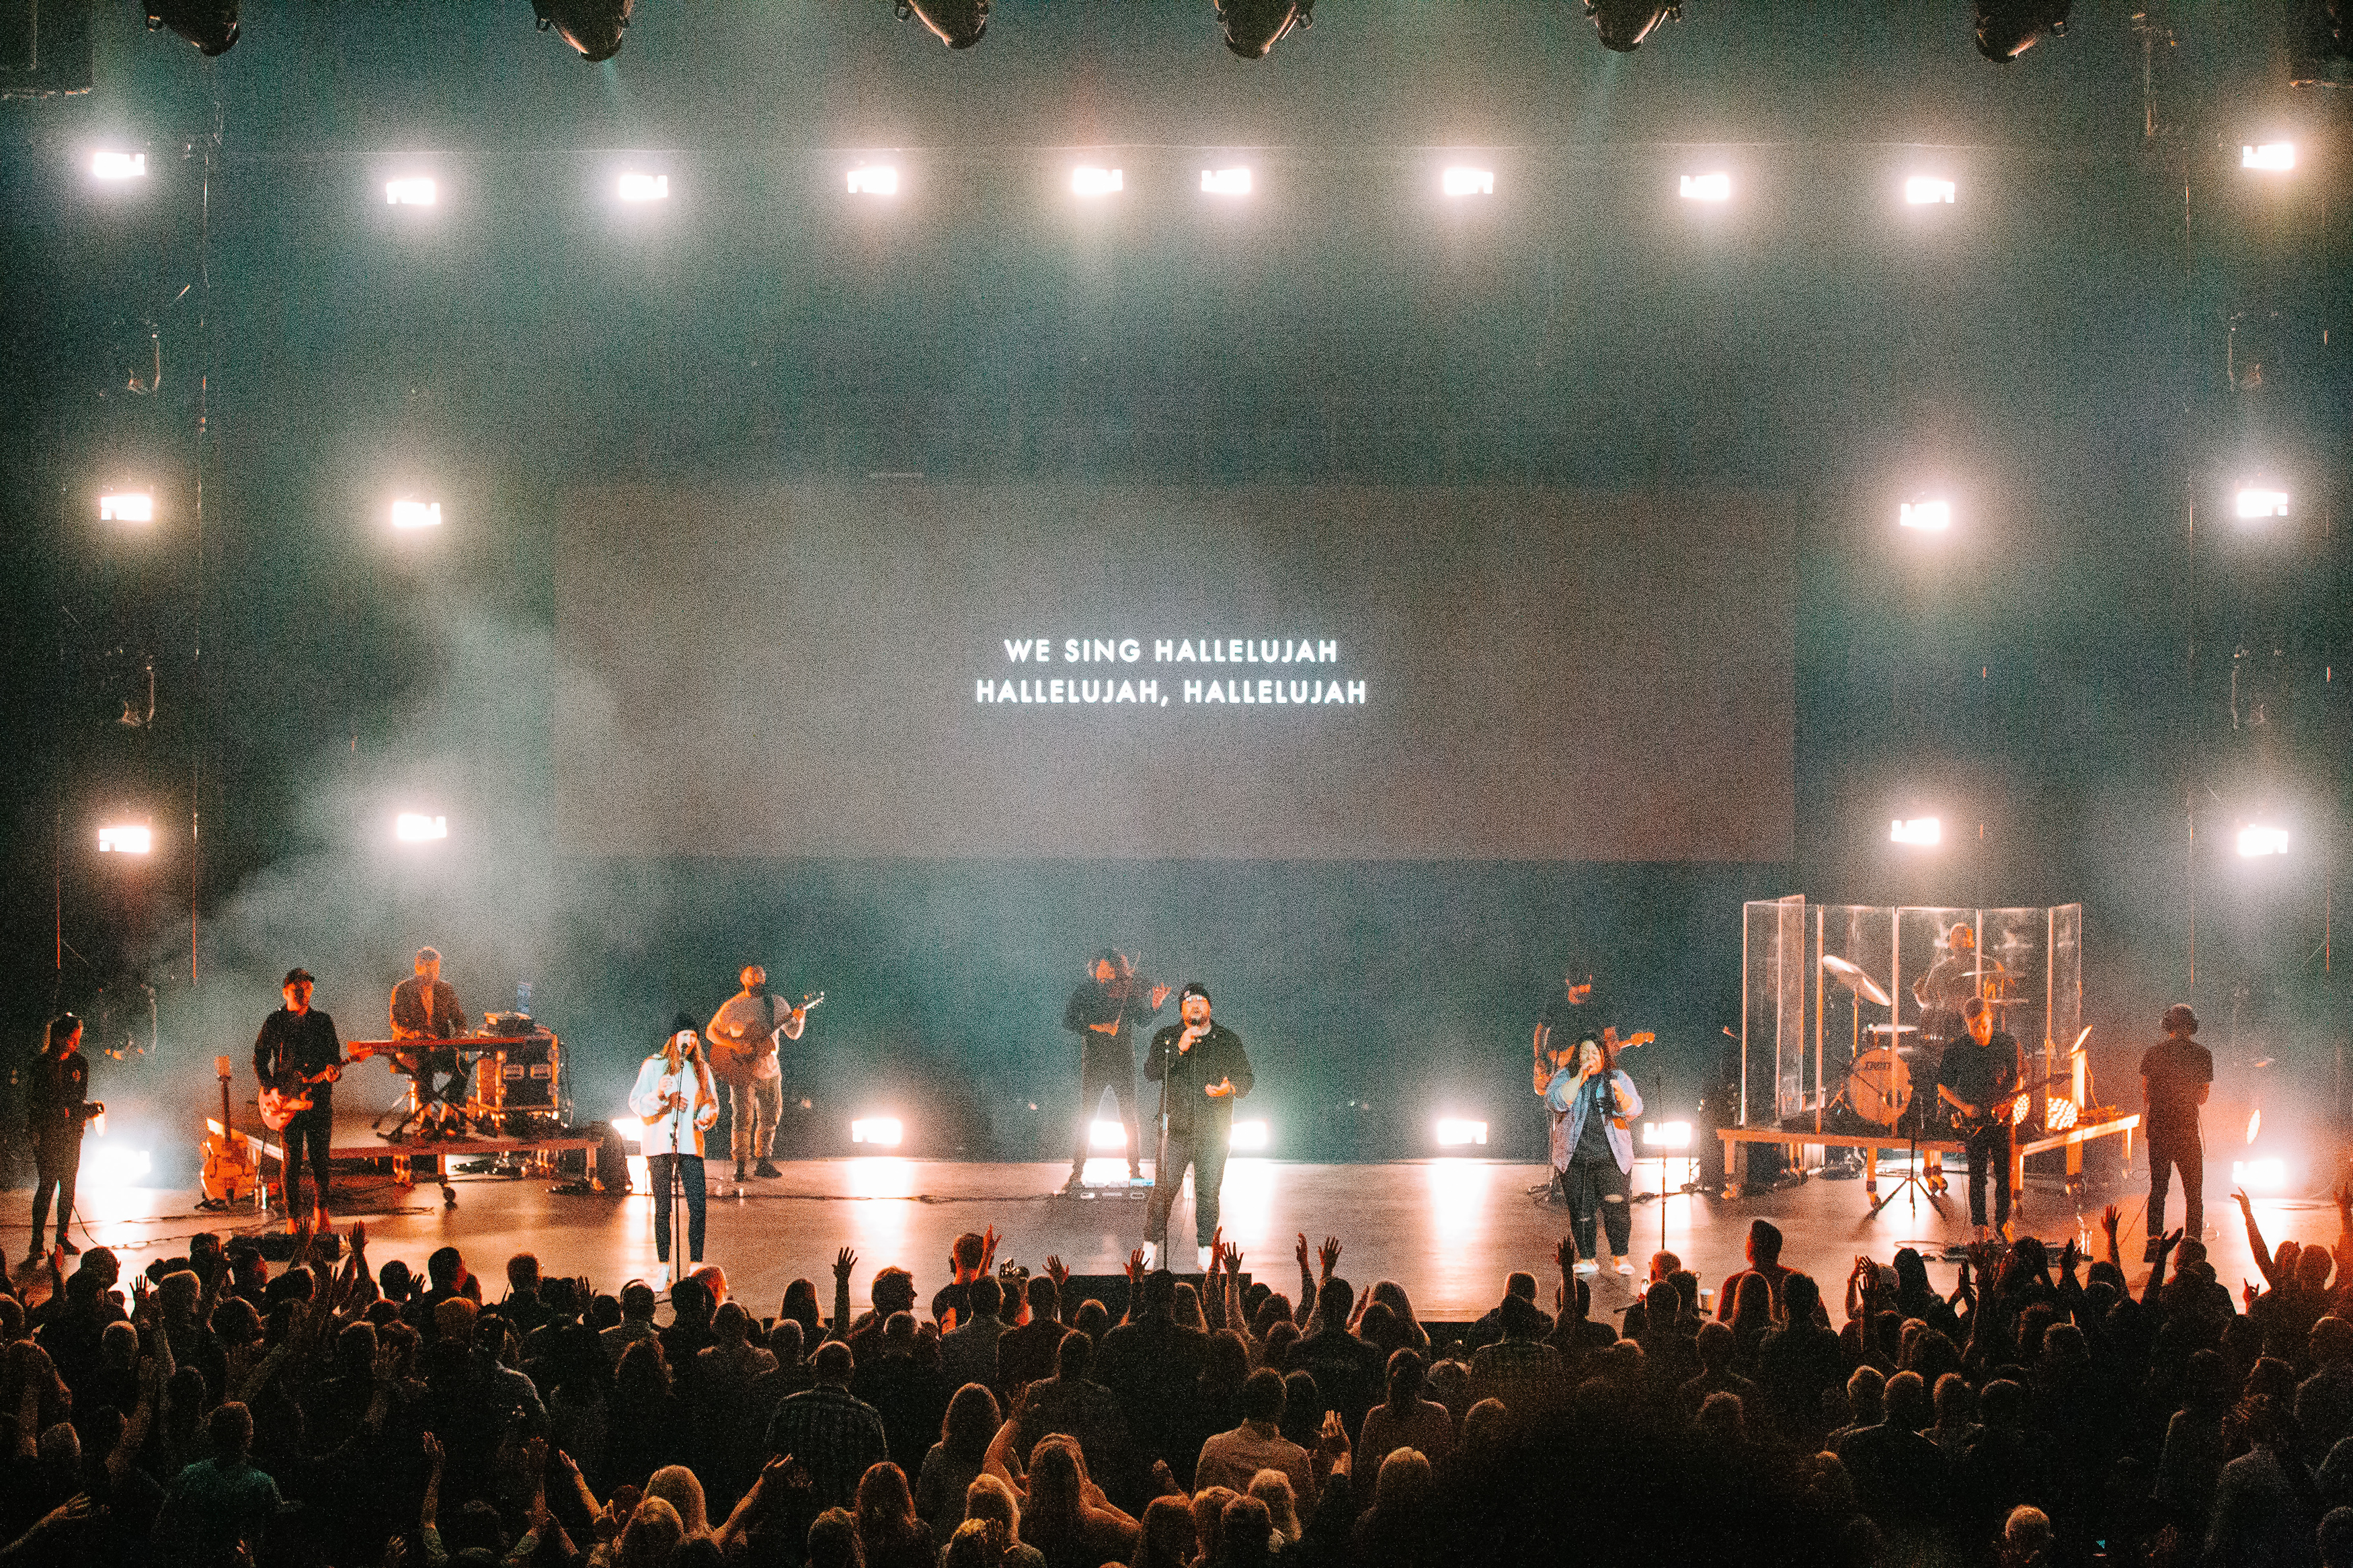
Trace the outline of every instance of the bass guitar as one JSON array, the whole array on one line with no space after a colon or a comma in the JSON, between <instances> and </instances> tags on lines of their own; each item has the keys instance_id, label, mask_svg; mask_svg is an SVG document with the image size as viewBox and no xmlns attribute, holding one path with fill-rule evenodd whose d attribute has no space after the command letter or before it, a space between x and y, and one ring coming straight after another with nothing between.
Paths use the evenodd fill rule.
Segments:
<instances>
[{"instance_id":1,"label":"bass guitar","mask_svg":"<svg viewBox=\"0 0 2353 1568\"><path fill-rule=\"evenodd\" d=\"M273 1131L282 1131L296 1116L313 1108L314 1100L309 1090L317 1085L332 1081L340 1077L343 1063L331 1063L314 1074L300 1076L295 1080L296 1088L290 1090L264 1084L258 1092L258 1108L265 1126Z\"/></svg>"},{"instance_id":2,"label":"bass guitar","mask_svg":"<svg viewBox=\"0 0 2353 1568\"><path fill-rule=\"evenodd\" d=\"M751 1077L785 1019L777 1018L765 1030L744 1028L731 1034L712 1031L711 1066L719 1078L739 1081ZM805 995L796 1010L805 1016L825 1000L824 991Z\"/></svg>"},{"instance_id":3,"label":"bass guitar","mask_svg":"<svg viewBox=\"0 0 2353 1568\"><path fill-rule=\"evenodd\" d=\"M1989 1128L2020 1120L2021 1108L2032 1104L2031 1097L2057 1079L2053 1077L2040 1078L1995 1096L1986 1107L1975 1111L1947 1102L1947 1120L1956 1132L1965 1140Z\"/></svg>"}]
</instances>

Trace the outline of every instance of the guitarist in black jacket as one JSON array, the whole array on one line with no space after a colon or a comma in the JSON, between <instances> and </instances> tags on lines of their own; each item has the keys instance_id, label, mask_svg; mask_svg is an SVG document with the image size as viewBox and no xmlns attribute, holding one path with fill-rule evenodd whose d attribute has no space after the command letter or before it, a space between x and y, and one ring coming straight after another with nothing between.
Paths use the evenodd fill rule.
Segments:
<instances>
[{"instance_id":1,"label":"guitarist in black jacket","mask_svg":"<svg viewBox=\"0 0 2353 1568\"><path fill-rule=\"evenodd\" d=\"M1994 1225L2007 1235L2011 1202L2012 1116L2021 1079L2018 1043L2010 1034L1995 1029L1991 1008L1982 996L1970 996L1960 1010L1968 1035L1947 1049L1937 1073L1937 1097L1951 1109L1956 1127L1963 1135L1967 1151L1971 1218L1982 1239L1987 1223L1985 1187L1989 1173L1995 1185Z\"/></svg>"},{"instance_id":2,"label":"guitarist in black jacket","mask_svg":"<svg viewBox=\"0 0 2353 1568\"><path fill-rule=\"evenodd\" d=\"M298 1112L281 1131L281 1205L290 1229L301 1222L301 1166L307 1157L314 1180L315 1228L326 1228L332 1128L332 1088L343 1064L343 1048L332 1016L309 1005L315 980L307 970L298 967L288 972L281 988L286 1005L267 1017L257 1037L253 1060L260 1086L289 1095L310 1097L310 1107Z\"/></svg>"},{"instance_id":3,"label":"guitarist in black jacket","mask_svg":"<svg viewBox=\"0 0 2353 1568\"><path fill-rule=\"evenodd\" d=\"M1194 1170L1198 1264L1204 1270L1218 1230L1219 1203L1235 1100L1249 1094L1255 1081L1240 1037L1212 1019L1209 994L1198 983L1190 983L1179 994L1180 1022L1165 1026L1154 1036L1145 1068L1145 1079L1162 1083L1162 1114L1165 1131L1146 1210L1146 1239L1158 1267L1166 1267L1167 1222L1187 1164Z\"/></svg>"},{"instance_id":4,"label":"guitarist in black jacket","mask_svg":"<svg viewBox=\"0 0 2353 1568\"><path fill-rule=\"evenodd\" d=\"M54 1192L57 1207L56 1245L69 1255L79 1251L68 1234L74 1208L82 1134L89 1119L103 1108L87 1100L89 1066L79 1047L82 1031L81 1019L66 1012L49 1023L45 1049L31 1069L25 1093L26 1117L34 1145L37 1183L32 1211L32 1241L27 1261L37 1261L42 1252L41 1240Z\"/></svg>"}]
</instances>

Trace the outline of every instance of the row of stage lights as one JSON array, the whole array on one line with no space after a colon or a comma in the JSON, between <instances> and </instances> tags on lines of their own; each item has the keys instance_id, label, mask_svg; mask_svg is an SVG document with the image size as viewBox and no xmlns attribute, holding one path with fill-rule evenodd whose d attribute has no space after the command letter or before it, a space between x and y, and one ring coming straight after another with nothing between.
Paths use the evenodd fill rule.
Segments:
<instances>
[{"instance_id":1,"label":"row of stage lights","mask_svg":"<svg viewBox=\"0 0 2353 1568\"><path fill-rule=\"evenodd\" d=\"M2286 829L2262 824L2241 826L2236 836L2236 851L2242 858L2252 858L2287 855L2291 839ZM1892 820L1890 843L1914 848L1932 848L1941 845L1943 838L1941 819L1935 816Z\"/></svg>"},{"instance_id":2,"label":"row of stage lights","mask_svg":"<svg viewBox=\"0 0 2353 1568\"><path fill-rule=\"evenodd\" d=\"M2044 37L2063 33L2073 0L1974 0L1975 44L1979 54L1998 62L2011 60ZM602 62L617 56L634 16L636 0L532 0L538 29L555 32L587 62ZM1284 37L1313 26L1314 0L1210 0L1210 9L1228 50L1246 59L1263 59ZM147 25L152 31L168 27L209 58L226 54L240 37L240 0L147 0ZM1676 0L1583 0L1582 10L1605 48L1628 54L1638 48L1661 25L1682 15ZM992 11L992 0L891 0L900 19L913 19L951 49L967 49L982 40Z\"/></svg>"},{"instance_id":3,"label":"row of stage lights","mask_svg":"<svg viewBox=\"0 0 2353 1568\"><path fill-rule=\"evenodd\" d=\"M1492 169L1460 163L1444 167L1438 177L1440 195L1452 199L1488 197L1496 194L1496 174ZM1069 189L1075 197L1094 201L1124 193L1124 169L1082 163L1070 170ZM1677 193L1683 200L1713 205L1730 204L1735 194L1732 174L1720 169L1680 174ZM149 172L144 151L100 149L90 159L91 177L108 184L144 179ZM895 197L901 188L901 171L893 164L871 163L846 171L847 195L877 198ZM1915 174L1904 178L1901 199L1910 206L1957 205L1957 182L1936 174ZM616 176L617 199L636 205L668 200L671 193L668 174L625 170ZM441 201L438 183L429 175L413 174L392 178L384 184L386 205L433 208ZM1254 191L1254 172L1247 164L1200 170L1199 191L1212 196L1247 197ZM2290 173L2296 167L2296 148L2291 142L2242 145L2241 167L2264 174Z\"/></svg>"}]
</instances>

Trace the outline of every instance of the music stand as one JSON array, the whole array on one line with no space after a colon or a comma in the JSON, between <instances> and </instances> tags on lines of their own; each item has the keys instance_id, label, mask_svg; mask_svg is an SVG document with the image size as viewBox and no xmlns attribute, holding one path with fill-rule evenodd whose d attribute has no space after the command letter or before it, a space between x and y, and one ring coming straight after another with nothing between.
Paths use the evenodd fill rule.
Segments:
<instances>
[{"instance_id":1,"label":"music stand","mask_svg":"<svg viewBox=\"0 0 2353 1568\"><path fill-rule=\"evenodd\" d=\"M1917 1197L1926 1197L1940 1219L1946 1215L1940 1197L1920 1174L1919 1131L1926 1112L1910 1118L1907 1105L1907 1149L1910 1163L1903 1174L1873 1203L1866 1217L1873 1217L1893 1200L1898 1192L1916 1193L1916 1196L1906 1197L1909 1211L1916 1213Z\"/></svg>"}]
</instances>

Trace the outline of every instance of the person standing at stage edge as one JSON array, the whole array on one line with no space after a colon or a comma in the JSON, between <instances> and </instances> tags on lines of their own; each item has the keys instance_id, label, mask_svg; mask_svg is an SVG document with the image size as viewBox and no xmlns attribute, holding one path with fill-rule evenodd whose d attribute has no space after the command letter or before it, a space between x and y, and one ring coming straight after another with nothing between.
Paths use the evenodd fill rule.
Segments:
<instances>
[{"instance_id":1,"label":"person standing at stage edge","mask_svg":"<svg viewBox=\"0 0 2353 1568\"><path fill-rule=\"evenodd\" d=\"M1212 1019L1209 994L1198 983L1188 983L1179 994L1180 1021L1163 1027L1153 1037L1145 1068L1146 1079L1162 1083L1162 1119L1166 1130L1146 1207L1146 1242L1155 1267L1165 1267L1167 1224L1187 1164L1193 1168L1198 1268L1206 1271L1218 1226L1219 1194L1228 1152L1234 1101L1251 1091L1254 1079L1240 1037Z\"/></svg>"},{"instance_id":2,"label":"person standing at stage edge","mask_svg":"<svg viewBox=\"0 0 2353 1568\"><path fill-rule=\"evenodd\" d=\"M1105 949L1094 955L1089 982L1082 984L1070 997L1062 1025L1082 1038L1081 1104L1070 1174L1063 1192L1079 1191L1091 1141L1092 1124L1106 1091L1113 1095L1124 1129L1129 1181L1140 1180L1141 1152L1136 1110L1135 1060L1129 1033L1131 1024L1150 1020L1166 1002L1170 988L1139 976L1125 955Z\"/></svg>"},{"instance_id":3,"label":"person standing at stage edge","mask_svg":"<svg viewBox=\"0 0 2353 1568\"><path fill-rule=\"evenodd\" d=\"M746 1180L746 1161L756 1160L755 1175L772 1179L781 1174L770 1161L784 1102L778 1037L798 1041L806 1026L807 1007L796 1007L780 1016L776 998L767 992L765 970L755 963L740 971L741 990L720 1006L708 1029L712 1073L726 1089L731 1125L731 1146L736 1183Z\"/></svg>"},{"instance_id":4,"label":"person standing at stage edge","mask_svg":"<svg viewBox=\"0 0 2353 1568\"><path fill-rule=\"evenodd\" d=\"M28 1077L24 1094L27 1123L34 1147L37 1183L32 1208L32 1239L27 1261L37 1261L53 1193L56 1200L56 1246L69 1255L80 1252L68 1233L74 1210L82 1133L89 1119L101 1108L87 1100L89 1066L79 1048L83 1025L71 1012L61 1014L49 1024L44 1050Z\"/></svg>"},{"instance_id":5,"label":"person standing at stage edge","mask_svg":"<svg viewBox=\"0 0 2353 1568\"><path fill-rule=\"evenodd\" d=\"M330 1189L333 1082L343 1065L341 1041L331 1016L310 1005L315 980L306 969L290 969L281 985L285 1005L269 1016L258 1035L252 1060L259 1084L290 1096L308 1095L310 1107L296 1113L281 1133L281 1208L290 1229L301 1224L301 1168L307 1158L315 1187L313 1223L322 1230L328 1225L327 1199Z\"/></svg>"},{"instance_id":6,"label":"person standing at stage edge","mask_svg":"<svg viewBox=\"0 0 2353 1568\"><path fill-rule=\"evenodd\" d=\"M2170 1178L2175 1168L2179 1170L2186 1208L2185 1235L2193 1240L2202 1236L2202 1144L2199 1110L2210 1096L2213 1074L2211 1052L2193 1038L2200 1022L2188 1004L2175 1004L2161 1017L2165 1038L2148 1049L2141 1062L2146 1113L2144 1127L2151 1173L2145 1261L2158 1260L2158 1238L2166 1234L2164 1219Z\"/></svg>"}]
</instances>

